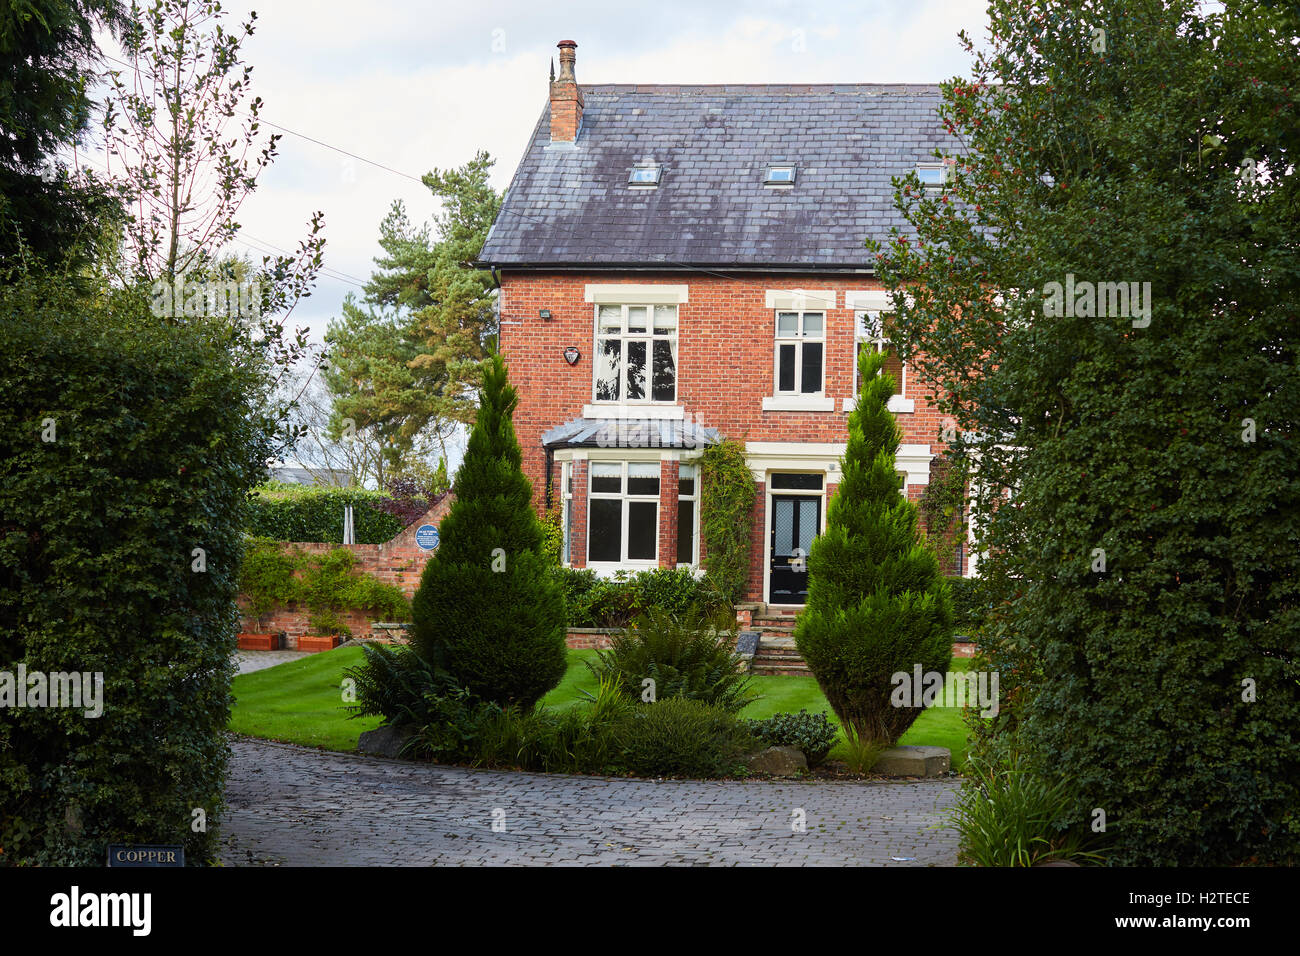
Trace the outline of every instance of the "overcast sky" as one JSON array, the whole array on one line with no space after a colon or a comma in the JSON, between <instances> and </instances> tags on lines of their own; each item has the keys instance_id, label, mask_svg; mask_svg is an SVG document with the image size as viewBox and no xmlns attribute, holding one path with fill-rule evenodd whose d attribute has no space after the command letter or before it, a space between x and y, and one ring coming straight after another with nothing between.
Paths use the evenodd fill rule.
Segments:
<instances>
[{"instance_id":1,"label":"overcast sky","mask_svg":"<svg viewBox=\"0 0 1300 956\"><path fill-rule=\"evenodd\" d=\"M254 67L253 92L264 99L262 118L415 177L433 168L459 166L483 148L498 160L493 184L506 187L547 98L547 74L557 41L570 38L578 43L576 73L580 83L685 83L936 82L969 70L956 36L963 28L979 43L985 32L985 0L846 0L842 2L671 0L635 5L609 0L566 3L527 1L434 3L396 0L228 0L230 21L257 10L257 31L242 52ZM317 340L345 296L369 276L377 248L378 225L394 199L402 199L416 223L430 218L436 204L421 184L286 133L280 143L280 156L239 214L248 248L295 248L313 211L324 211L328 275L294 313L293 322L310 326Z\"/></svg>"}]
</instances>

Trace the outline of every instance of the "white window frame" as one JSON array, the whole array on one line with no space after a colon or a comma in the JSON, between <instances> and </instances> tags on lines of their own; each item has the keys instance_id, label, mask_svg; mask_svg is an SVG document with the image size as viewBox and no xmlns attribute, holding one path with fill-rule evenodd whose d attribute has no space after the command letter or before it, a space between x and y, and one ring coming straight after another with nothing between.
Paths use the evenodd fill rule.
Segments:
<instances>
[{"instance_id":1,"label":"white window frame","mask_svg":"<svg viewBox=\"0 0 1300 956\"><path fill-rule=\"evenodd\" d=\"M628 567L640 569L658 567L659 553L659 534L662 518L662 469L658 461L601 459L589 461L587 492L588 497L587 512L587 567L598 570L606 568ZM591 559L592 523L592 502L598 500L621 500L621 526L622 532L618 561L596 560ZM630 526L630 504L639 502L653 502L655 506L654 537L655 552L651 559L632 559L628 557L628 530ZM660 485L658 495L633 495L628 492L628 474L630 464L644 465L653 464L658 471ZM620 465L620 489L619 493L594 491L595 467L600 465Z\"/></svg>"},{"instance_id":2,"label":"white window frame","mask_svg":"<svg viewBox=\"0 0 1300 956\"><path fill-rule=\"evenodd\" d=\"M774 312L773 385L773 397L780 399L820 399L825 397L826 381L826 333L827 311L820 309L779 309ZM803 345L812 343L821 344L821 386L817 391L802 392ZM794 390L784 391L780 389L780 356L782 344L796 346ZM798 327L795 336L783 336L780 332L780 317L789 314L796 314ZM810 336L805 334L805 318L810 315L816 315L821 317L821 328L818 334Z\"/></svg>"},{"instance_id":3,"label":"white window frame","mask_svg":"<svg viewBox=\"0 0 1300 956\"><path fill-rule=\"evenodd\" d=\"M598 303L593 306L593 338L592 383L591 392L593 405L610 407L629 406L669 407L676 405L679 382L678 366L680 358L679 347L680 307L674 303L656 303L629 302L625 303ZM655 341L667 341L671 343L674 357L673 382L673 398L666 400L653 399L653 354ZM612 400L598 398L597 391L602 358L602 341L617 338L623 343L620 353L618 377L618 397ZM635 341L646 342L646 399L625 399L627 388L627 343ZM620 308L620 332L616 335L601 335L600 309ZM674 321L671 334L656 333L654 329L655 312L656 308L671 308L674 312ZM646 333L628 333L628 312L635 307L647 309Z\"/></svg>"},{"instance_id":4,"label":"white window frame","mask_svg":"<svg viewBox=\"0 0 1300 956\"><path fill-rule=\"evenodd\" d=\"M572 489L573 469L573 461L565 461L560 463L561 467L560 486L561 508L561 531L562 535L561 562L566 567L572 567L571 540L571 524L573 513L573 493Z\"/></svg>"},{"instance_id":5,"label":"white window frame","mask_svg":"<svg viewBox=\"0 0 1300 956\"><path fill-rule=\"evenodd\" d=\"M702 476L700 466L695 463L679 463L679 484L678 498L679 502L683 500L694 502L694 506L692 510L691 551L688 561L682 561L680 552L677 556L677 567L698 567L699 559L700 515L701 486ZM694 489L692 494L688 495L681 494L680 487L680 477L681 469L691 468L694 472Z\"/></svg>"},{"instance_id":6,"label":"white window frame","mask_svg":"<svg viewBox=\"0 0 1300 956\"><path fill-rule=\"evenodd\" d=\"M853 395L843 401L844 411L853 411L861 387L858 369L859 346L865 342L874 345L877 352L883 351L890 341L884 333L884 316L888 314L888 309L857 309L854 314L853 365ZM908 363L902 362L898 394L890 395L888 410L895 413L911 413L915 411L915 399L906 398L908 375Z\"/></svg>"}]
</instances>

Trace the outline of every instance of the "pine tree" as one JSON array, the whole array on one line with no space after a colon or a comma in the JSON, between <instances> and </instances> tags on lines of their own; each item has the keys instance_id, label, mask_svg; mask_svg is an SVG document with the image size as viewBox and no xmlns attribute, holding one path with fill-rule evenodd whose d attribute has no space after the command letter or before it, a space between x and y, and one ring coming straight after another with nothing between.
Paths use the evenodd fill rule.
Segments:
<instances>
[{"instance_id":1,"label":"pine tree","mask_svg":"<svg viewBox=\"0 0 1300 956\"><path fill-rule=\"evenodd\" d=\"M113 230L120 225L123 212L113 189L86 169L73 173L61 159L87 134L96 107L91 97L102 62L95 35L111 34L119 38L130 23L122 0L29 0L0 6L0 268L22 261L51 267L67 264L69 274L111 252Z\"/></svg>"},{"instance_id":2,"label":"pine tree","mask_svg":"<svg viewBox=\"0 0 1300 956\"><path fill-rule=\"evenodd\" d=\"M413 603L413 644L418 654L444 669L478 698L529 708L559 683L566 669L565 616L563 595L542 554L542 529L531 504L532 486L521 470L521 453L511 419L519 397L508 381L505 362L498 354L484 364L479 410L453 490L456 498L441 525L439 550L426 567Z\"/></svg>"},{"instance_id":3,"label":"pine tree","mask_svg":"<svg viewBox=\"0 0 1300 956\"><path fill-rule=\"evenodd\" d=\"M472 395L481 364L492 348L496 336L495 283L490 271L472 267L500 208L501 196L489 183L494 159L481 150L468 163L450 170L433 169L422 180L443 209L433 224L413 224L402 201L396 201L380 225L379 243L383 251L360 300L349 295L326 335L331 359L324 372L334 401L332 435L337 438L347 420L378 437L384 451L379 468L399 471L419 454L423 442L443 445L446 431L474 417Z\"/></svg>"},{"instance_id":4,"label":"pine tree","mask_svg":"<svg viewBox=\"0 0 1300 956\"><path fill-rule=\"evenodd\" d=\"M895 706L890 702L897 688L892 676L902 671L911 679L918 663L923 673L946 673L951 656L953 625L950 597L936 558L919 535L917 507L902 494L894 460L902 433L886 405L894 387L891 375L879 374L886 356L864 351L859 361L861 388L856 408L849 416L849 436L839 487L828 507L826 533L813 541L808 559L808 600L795 628L796 644L848 734L862 742L886 746L895 742L920 714L921 706Z\"/></svg>"},{"instance_id":5,"label":"pine tree","mask_svg":"<svg viewBox=\"0 0 1300 956\"><path fill-rule=\"evenodd\" d=\"M448 490L450 486L450 480L448 475L446 457L441 457L439 461L433 477L431 486L428 490L433 494L440 494Z\"/></svg>"}]
</instances>

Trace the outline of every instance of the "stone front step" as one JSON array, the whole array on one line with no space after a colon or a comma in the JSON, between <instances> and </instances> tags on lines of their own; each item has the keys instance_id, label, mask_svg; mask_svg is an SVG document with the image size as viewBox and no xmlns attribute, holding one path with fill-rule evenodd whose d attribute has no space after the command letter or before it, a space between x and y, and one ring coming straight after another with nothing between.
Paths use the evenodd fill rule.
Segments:
<instances>
[{"instance_id":1,"label":"stone front step","mask_svg":"<svg viewBox=\"0 0 1300 956\"><path fill-rule=\"evenodd\" d=\"M776 676L811 675L811 671L801 662L797 664L774 664L756 659L751 669L752 674L760 676Z\"/></svg>"},{"instance_id":2,"label":"stone front step","mask_svg":"<svg viewBox=\"0 0 1300 956\"><path fill-rule=\"evenodd\" d=\"M793 629L792 625L778 630L765 630L761 632L760 641L757 651L753 660L752 673L763 675L811 674L799 652L793 636Z\"/></svg>"},{"instance_id":3,"label":"stone front step","mask_svg":"<svg viewBox=\"0 0 1300 956\"><path fill-rule=\"evenodd\" d=\"M759 606L745 630L758 633L760 643L752 660L751 673L764 676L785 675L807 675L811 673L797 650L793 635L798 611L766 608Z\"/></svg>"}]
</instances>

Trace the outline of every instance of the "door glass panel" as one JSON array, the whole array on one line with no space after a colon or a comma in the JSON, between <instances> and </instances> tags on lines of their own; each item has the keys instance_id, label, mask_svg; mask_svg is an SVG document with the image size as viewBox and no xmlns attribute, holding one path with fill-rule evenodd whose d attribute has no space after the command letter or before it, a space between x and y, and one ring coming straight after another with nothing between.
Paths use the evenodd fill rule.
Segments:
<instances>
[{"instance_id":1,"label":"door glass panel","mask_svg":"<svg viewBox=\"0 0 1300 956\"><path fill-rule=\"evenodd\" d=\"M817 515L819 504L818 500L808 499L799 502L799 546L804 556L808 556L812 541L817 532Z\"/></svg>"},{"instance_id":2,"label":"door glass panel","mask_svg":"<svg viewBox=\"0 0 1300 956\"><path fill-rule=\"evenodd\" d=\"M627 342L626 383L628 400L640 400L645 398L646 353L648 344L643 340Z\"/></svg>"},{"instance_id":3,"label":"door glass panel","mask_svg":"<svg viewBox=\"0 0 1300 956\"><path fill-rule=\"evenodd\" d=\"M664 339L656 339L653 343L653 374L652 397L653 401L675 401L675 371L676 341Z\"/></svg>"},{"instance_id":4,"label":"door glass panel","mask_svg":"<svg viewBox=\"0 0 1300 956\"><path fill-rule=\"evenodd\" d=\"M778 499L773 501L774 555L778 557L787 557L792 554L794 543L793 539L794 507L794 501Z\"/></svg>"},{"instance_id":5,"label":"door glass panel","mask_svg":"<svg viewBox=\"0 0 1300 956\"><path fill-rule=\"evenodd\" d=\"M632 501L628 503L628 548L627 555L629 560L652 560L656 557L657 522L658 505L654 502Z\"/></svg>"},{"instance_id":6,"label":"door glass panel","mask_svg":"<svg viewBox=\"0 0 1300 956\"><path fill-rule=\"evenodd\" d=\"M806 393L812 393L820 391L822 387L822 353L823 345L819 342L805 342L803 346L801 392Z\"/></svg>"},{"instance_id":7,"label":"door glass panel","mask_svg":"<svg viewBox=\"0 0 1300 956\"><path fill-rule=\"evenodd\" d=\"M790 474L774 473L771 478L771 488L810 490L821 490L823 486L823 476L819 474L806 474L800 473Z\"/></svg>"},{"instance_id":8,"label":"door glass panel","mask_svg":"<svg viewBox=\"0 0 1300 956\"><path fill-rule=\"evenodd\" d=\"M777 335L781 337L794 337L798 335L798 313L790 312L778 313L777 320Z\"/></svg>"},{"instance_id":9,"label":"door glass panel","mask_svg":"<svg viewBox=\"0 0 1300 956\"><path fill-rule=\"evenodd\" d=\"M820 313L808 313L803 315L803 335L809 337L820 337L823 330L823 315Z\"/></svg>"},{"instance_id":10,"label":"door glass panel","mask_svg":"<svg viewBox=\"0 0 1300 956\"><path fill-rule=\"evenodd\" d=\"M622 501L618 499L602 499L594 498L589 501L588 561L619 561L622 538Z\"/></svg>"},{"instance_id":11,"label":"door glass panel","mask_svg":"<svg viewBox=\"0 0 1300 956\"><path fill-rule=\"evenodd\" d=\"M778 366L778 391L787 392L793 391L795 387L795 345L780 345L778 355L779 359Z\"/></svg>"},{"instance_id":12,"label":"door glass panel","mask_svg":"<svg viewBox=\"0 0 1300 956\"><path fill-rule=\"evenodd\" d=\"M602 340L596 359L596 401L618 401L618 384L622 342L617 339Z\"/></svg>"}]
</instances>

